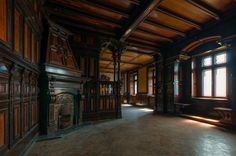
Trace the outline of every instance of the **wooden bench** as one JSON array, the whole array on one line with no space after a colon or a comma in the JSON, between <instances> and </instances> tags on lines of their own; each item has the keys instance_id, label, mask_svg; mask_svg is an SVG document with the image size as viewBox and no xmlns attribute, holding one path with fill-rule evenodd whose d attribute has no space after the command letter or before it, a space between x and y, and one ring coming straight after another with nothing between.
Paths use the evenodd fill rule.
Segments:
<instances>
[{"instance_id":1,"label":"wooden bench","mask_svg":"<svg viewBox=\"0 0 236 156\"><path fill-rule=\"evenodd\" d=\"M232 123L232 109L231 108L219 107L215 107L214 109L221 117L220 122L230 124L228 123Z\"/></svg>"},{"instance_id":2,"label":"wooden bench","mask_svg":"<svg viewBox=\"0 0 236 156\"><path fill-rule=\"evenodd\" d=\"M174 103L174 111L175 113L179 113L182 114L185 107L189 106L192 104L180 103Z\"/></svg>"}]
</instances>

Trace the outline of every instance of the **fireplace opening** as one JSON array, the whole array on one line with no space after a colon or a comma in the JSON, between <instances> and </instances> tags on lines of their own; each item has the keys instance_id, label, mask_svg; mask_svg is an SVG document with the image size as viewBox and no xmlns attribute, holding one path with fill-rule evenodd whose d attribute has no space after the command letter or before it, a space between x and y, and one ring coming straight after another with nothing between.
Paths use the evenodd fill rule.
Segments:
<instances>
[{"instance_id":1,"label":"fireplace opening","mask_svg":"<svg viewBox=\"0 0 236 156\"><path fill-rule=\"evenodd\" d=\"M72 126L73 126L74 107L74 102L75 104L74 97L75 96L68 94L61 94L56 96L55 111L56 112L55 115L56 115L55 117L57 125L57 129L63 129L68 128Z\"/></svg>"}]
</instances>

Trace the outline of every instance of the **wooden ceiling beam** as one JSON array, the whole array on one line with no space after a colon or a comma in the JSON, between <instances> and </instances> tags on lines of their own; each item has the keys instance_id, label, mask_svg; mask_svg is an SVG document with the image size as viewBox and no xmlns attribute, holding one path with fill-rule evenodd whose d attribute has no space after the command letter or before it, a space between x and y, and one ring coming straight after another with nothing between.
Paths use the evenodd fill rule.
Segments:
<instances>
[{"instance_id":1,"label":"wooden ceiling beam","mask_svg":"<svg viewBox=\"0 0 236 156\"><path fill-rule=\"evenodd\" d=\"M157 43L145 40L133 37L130 37L128 38L130 42L131 41L137 42L143 44L145 44L151 46L157 46L158 48L159 45Z\"/></svg>"},{"instance_id":2,"label":"wooden ceiling beam","mask_svg":"<svg viewBox=\"0 0 236 156\"><path fill-rule=\"evenodd\" d=\"M162 39L163 40L173 43L173 40L171 39L156 33L157 32L153 32L153 33L149 31L142 29L139 29L135 30L135 31L148 34L148 35L152 35Z\"/></svg>"},{"instance_id":3,"label":"wooden ceiling beam","mask_svg":"<svg viewBox=\"0 0 236 156\"><path fill-rule=\"evenodd\" d=\"M130 2L131 3L136 5L140 5L140 2L137 0L129 0Z\"/></svg>"},{"instance_id":4,"label":"wooden ceiling beam","mask_svg":"<svg viewBox=\"0 0 236 156\"><path fill-rule=\"evenodd\" d=\"M105 18L95 17L95 16L84 13L81 12L67 7L56 4L53 3L53 4L50 3L46 5L46 7L49 13L52 14L59 16L61 16L61 14L65 13L69 15L71 16L69 17L75 17L79 15L82 16L87 17L85 18L96 20L103 23L108 25L112 25L116 27L121 28L121 25L107 20L107 18Z\"/></svg>"},{"instance_id":5,"label":"wooden ceiling beam","mask_svg":"<svg viewBox=\"0 0 236 156\"><path fill-rule=\"evenodd\" d=\"M128 61L121 60L120 63L130 64L137 65L142 65L144 64L138 63L136 63ZM101 58L98 60L103 61L109 61L113 62L113 60L109 59Z\"/></svg>"},{"instance_id":6,"label":"wooden ceiling beam","mask_svg":"<svg viewBox=\"0 0 236 156\"><path fill-rule=\"evenodd\" d=\"M128 46L127 49L127 51L133 52L138 54L153 55L154 53L158 53L159 51L160 50L153 51L155 50L149 50L137 47L133 46Z\"/></svg>"},{"instance_id":7,"label":"wooden ceiling beam","mask_svg":"<svg viewBox=\"0 0 236 156\"><path fill-rule=\"evenodd\" d=\"M114 68L102 67L100 65L99 69L109 69L107 70L111 69L109 70L114 70Z\"/></svg>"},{"instance_id":8,"label":"wooden ceiling beam","mask_svg":"<svg viewBox=\"0 0 236 156\"><path fill-rule=\"evenodd\" d=\"M170 11L168 11L162 8L157 8L157 12L158 11L169 16L179 20L190 25L199 30L201 30L201 26L185 18L178 15L178 16L174 13Z\"/></svg>"},{"instance_id":9,"label":"wooden ceiling beam","mask_svg":"<svg viewBox=\"0 0 236 156\"><path fill-rule=\"evenodd\" d=\"M217 20L220 20L220 18L218 14L217 15L216 11L213 11L213 9L209 7L209 6L202 2L198 0L197 1L195 0L187 0L187 2L188 2L194 6L200 9L206 13L210 16Z\"/></svg>"},{"instance_id":10,"label":"wooden ceiling beam","mask_svg":"<svg viewBox=\"0 0 236 156\"><path fill-rule=\"evenodd\" d=\"M93 27L85 25L80 24L76 24L75 22L68 19L65 19L61 17L57 16L54 15L53 21L59 24L68 26L69 27L73 27L77 29L82 29L84 30L93 32L106 35L111 36L116 36L116 34L105 30L99 29L97 29Z\"/></svg>"},{"instance_id":11,"label":"wooden ceiling beam","mask_svg":"<svg viewBox=\"0 0 236 156\"><path fill-rule=\"evenodd\" d=\"M93 3L86 0L79 0L82 2L91 6L99 8L107 11L119 14L126 18L129 18L129 15L125 13L119 11L106 7L103 6L96 3Z\"/></svg>"},{"instance_id":12,"label":"wooden ceiling beam","mask_svg":"<svg viewBox=\"0 0 236 156\"><path fill-rule=\"evenodd\" d=\"M120 41L124 41L129 37L133 30L135 30L138 25L144 20L145 20L152 10L156 8L157 4L158 6L162 0L146 0L142 5L141 3L135 11L134 11L130 17L130 18L126 23L122 29L118 37Z\"/></svg>"},{"instance_id":13,"label":"wooden ceiling beam","mask_svg":"<svg viewBox=\"0 0 236 156\"><path fill-rule=\"evenodd\" d=\"M154 50L160 50L158 49L157 48L152 46L152 47L140 44L134 43L129 43L128 45L132 46L136 46L137 47L147 49L152 50L156 51Z\"/></svg>"},{"instance_id":14,"label":"wooden ceiling beam","mask_svg":"<svg viewBox=\"0 0 236 156\"><path fill-rule=\"evenodd\" d=\"M175 29L176 28L169 27L171 26L164 25L160 23L155 22L148 20L146 20L143 22L154 26L159 27L163 29L165 29L169 31L171 31L183 37L187 36L185 34L185 33Z\"/></svg>"}]
</instances>

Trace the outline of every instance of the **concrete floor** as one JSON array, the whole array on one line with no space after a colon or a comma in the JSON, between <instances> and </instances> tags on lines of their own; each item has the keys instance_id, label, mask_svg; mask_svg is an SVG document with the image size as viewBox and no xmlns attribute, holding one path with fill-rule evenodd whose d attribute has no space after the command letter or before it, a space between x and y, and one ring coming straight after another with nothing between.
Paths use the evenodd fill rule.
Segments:
<instances>
[{"instance_id":1,"label":"concrete floor","mask_svg":"<svg viewBox=\"0 0 236 156\"><path fill-rule=\"evenodd\" d=\"M123 108L123 118L121 119L105 122L84 127L75 132L69 134L60 139L37 142L32 148L28 155L31 156L153 156L230 156L236 156L236 134L216 127L211 125L198 122L183 118L166 116L153 116L152 111L148 109L127 106Z\"/></svg>"}]
</instances>

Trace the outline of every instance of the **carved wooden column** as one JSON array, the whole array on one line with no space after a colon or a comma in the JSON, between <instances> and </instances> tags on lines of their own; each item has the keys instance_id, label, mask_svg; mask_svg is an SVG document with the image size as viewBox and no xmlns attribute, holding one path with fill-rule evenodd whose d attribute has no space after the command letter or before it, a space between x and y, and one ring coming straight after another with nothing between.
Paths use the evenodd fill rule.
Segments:
<instances>
[{"instance_id":1,"label":"carved wooden column","mask_svg":"<svg viewBox=\"0 0 236 156\"><path fill-rule=\"evenodd\" d=\"M121 55L126 49L126 44L122 42L116 40L110 39L112 40L105 41L102 45L103 48L105 48L109 49L112 53L113 62L114 66L114 86L115 84L114 90L116 97L117 95L116 100L117 104L116 106L117 118L120 118L121 116L121 98L120 94L121 86L121 79L120 81L121 74L120 67Z\"/></svg>"},{"instance_id":2,"label":"carved wooden column","mask_svg":"<svg viewBox=\"0 0 236 156\"><path fill-rule=\"evenodd\" d=\"M47 133L49 118L48 113L49 115L49 106L51 98L50 99L49 82L47 72L42 70L39 76L38 84L39 92L39 124L39 128L40 134L47 134Z\"/></svg>"},{"instance_id":3,"label":"carved wooden column","mask_svg":"<svg viewBox=\"0 0 236 156\"><path fill-rule=\"evenodd\" d=\"M159 96L159 90L161 86L159 81L158 83L158 77L162 76L161 75L158 70L158 62L160 59L160 55L156 55L154 56L155 62L154 61L155 73L155 80L154 80L156 85L154 89L155 89L155 99L154 112L152 113L156 114L158 111L158 109L160 110L160 108L158 108L158 107L159 101L158 102Z\"/></svg>"},{"instance_id":4,"label":"carved wooden column","mask_svg":"<svg viewBox=\"0 0 236 156\"><path fill-rule=\"evenodd\" d=\"M121 87L121 81L120 77L121 77L120 65L121 59L121 55L124 49L122 48L125 48L121 45L120 44L117 50L117 61L118 65L117 78L118 83L116 84L118 85L117 88L117 105L118 103L117 108L117 117L119 118L123 117L121 115L121 93L120 95Z\"/></svg>"},{"instance_id":5,"label":"carved wooden column","mask_svg":"<svg viewBox=\"0 0 236 156\"><path fill-rule=\"evenodd\" d=\"M165 113L169 113L174 111L174 88L173 84L174 70L174 64L175 58L172 58L166 59L166 57L164 61L163 59L163 112Z\"/></svg>"},{"instance_id":6,"label":"carved wooden column","mask_svg":"<svg viewBox=\"0 0 236 156\"><path fill-rule=\"evenodd\" d=\"M116 73L117 59L116 52L114 51L112 51L112 55L114 68L113 74L114 78L114 80L112 81L116 82Z\"/></svg>"}]
</instances>

